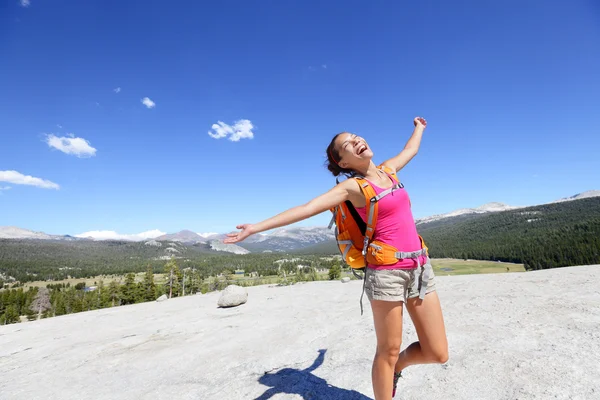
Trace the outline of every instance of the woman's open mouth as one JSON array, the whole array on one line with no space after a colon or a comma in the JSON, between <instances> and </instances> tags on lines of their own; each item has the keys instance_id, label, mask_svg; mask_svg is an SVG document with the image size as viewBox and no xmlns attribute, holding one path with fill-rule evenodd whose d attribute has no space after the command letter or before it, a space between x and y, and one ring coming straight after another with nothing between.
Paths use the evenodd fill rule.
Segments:
<instances>
[{"instance_id":1,"label":"woman's open mouth","mask_svg":"<svg viewBox=\"0 0 600 400\"><path fill-rule=\"evenodd\" d=\"M357 155L361 155L363 152L367 150L367 148L366 144L363 144L359 145L359 146L357 150Z\"/></svg>"}]
</instances>

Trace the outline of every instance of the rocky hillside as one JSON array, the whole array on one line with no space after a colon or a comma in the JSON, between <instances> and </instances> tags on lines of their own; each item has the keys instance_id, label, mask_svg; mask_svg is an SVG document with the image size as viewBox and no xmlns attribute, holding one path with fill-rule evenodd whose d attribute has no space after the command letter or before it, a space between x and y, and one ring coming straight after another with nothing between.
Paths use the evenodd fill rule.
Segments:
<instances>
[{"instance_id":1,"label":"rocky hillside","mask_svg":"<svg viewBox=\"0 0 600 400\"><path fill-rule=\"evenodd\" d=\"M49 400L87 398L99 400L177 399L325 399L364 400L373 399L370 369L376 343L370 307L365 303L365 315L361 316L358 303L362 282L327 281L287 286L260 286L248 288L248 303L234 308L217 308L219 292L94 311L0 327L0 397L4 400L40 399ZM600 318L600 296L595 288L600 276L600 265L523 273L437 277L437 289L441 300L449 344L449 361L444 365L437 364L408 367L400 381L398 398L405 400L429 400L502 399L595 399L600 391L600 376L597 372L597 361L600 357L598 322ZM405 313L403 348L417 339L413 324ZM586 357L578 356L584 348Z\"/></svg>"}]
</instances>

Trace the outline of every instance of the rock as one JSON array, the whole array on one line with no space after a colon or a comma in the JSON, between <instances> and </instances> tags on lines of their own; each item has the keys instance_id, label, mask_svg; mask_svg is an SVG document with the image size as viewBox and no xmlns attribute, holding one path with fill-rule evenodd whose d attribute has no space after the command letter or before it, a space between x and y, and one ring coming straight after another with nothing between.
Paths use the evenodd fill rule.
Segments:
<instances>
[{"instance_id":1,"label":"rock","mask_svg":"<svg viewBox=\"0 0 600 400\"><path fill-rule=\"evenodd\" d=\"M342 283L346 283L350 281L351 279L348 277L343 277L341 280Z\"/></svg>"},{"instance_id":2,"label":"rock","mask_svg":"<svg viewBox=\"0 0 600 400\"><path fill-rule=\"evenodd\" d=\"M159 298L156 299L157 302L161 302L167 300L168 298L166 294L161 295Z\"/></svg>"},{"instance_id":3,"label":"rock","mask_svg":"<svg viewBox=\"0 0 600 400\"><path fill-rule=\"evenodd\" d=\"M246 303L248 296L246 288L235 285L228 285L222 293L218 301L218 307L232 307L240 305Z\"/></svg>"}]
</instances>

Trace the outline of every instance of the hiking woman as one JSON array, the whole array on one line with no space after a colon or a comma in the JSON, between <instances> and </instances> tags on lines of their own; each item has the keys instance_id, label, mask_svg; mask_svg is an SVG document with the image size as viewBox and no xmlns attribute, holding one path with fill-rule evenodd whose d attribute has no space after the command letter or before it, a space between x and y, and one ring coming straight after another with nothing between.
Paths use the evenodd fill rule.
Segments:
<instances>
[{"instance_id":1,"label":"hiking woman","mask_svg":"<svg viewBox=\"0 0 600 400\"><path fill-rule=\"evenodd\" d=\"M440 301L436 292L434 278L430 262L416 229L408 195L396 178L396 173L406 166L419 150L421 139L427 123L423 118L417 117L414 121L414 131L401 152L378 166L372 161L373 153L365 139L349 132L343 132L335 136L327 148L328 169L334 176L363 177L373 188L377 194L384 192L388 194L378 201L378 214L373 239L396 248L394 263L383 265L368 264L366 269L365 288L372 310L377 342L377 346L372 368L372 383L376 400L391 399L395 394L397 382L403 370L410 365L430 363L445 363L448 358L448 347ZM234 243L242 241L250 235L298 222L328 210L348 200L364 220L367 214L367 206L365 197L356 179L345 179L327 192L300 206L294 207L275 216L255 224L245 224L237 226L240 232L228 234L225 243ZM419 340L411 344L400 353L404 304L414 324Z\"/></svg>"}]
</instances>

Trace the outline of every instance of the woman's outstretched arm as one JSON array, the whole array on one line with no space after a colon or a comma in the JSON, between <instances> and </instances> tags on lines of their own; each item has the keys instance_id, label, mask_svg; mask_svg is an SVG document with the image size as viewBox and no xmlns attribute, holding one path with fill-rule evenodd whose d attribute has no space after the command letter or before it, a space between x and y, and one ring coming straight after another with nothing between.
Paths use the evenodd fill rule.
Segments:
<instances>
[{"instance_id":1,"label":"woman's outstretched arm","mask_svg":"<svg viewBox=\"0 0 600 400\"><path fill-rule=\"evenodd\" d=\"M224 241L227 244L239 242L251 235L261 232L291 224L309 218L322 212L326 211L350 198L352 192L360 192L358 185L353 179L349 179L340 183L327 192L313 199L305 204L291 208L277 215L256 224L245 224L239 225L235 228L242 230L236 233L229 233Z\"/></svg>"},{"instance_id":2,"label":"woman's outstretched arm","mask_svg":"<svg viewBox=\"0 0 600 400\"><path fill-rule=\"evenodd\" d=\"M403 150L397 155L384 162L383 165L384 165L397 172L407 165L410 160L417 154L419 149L423 132L427 124L426 120L418 116L414 121L415 128L410 138L407 142Z\"/></svg>"}]
</instances>

